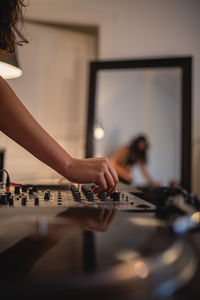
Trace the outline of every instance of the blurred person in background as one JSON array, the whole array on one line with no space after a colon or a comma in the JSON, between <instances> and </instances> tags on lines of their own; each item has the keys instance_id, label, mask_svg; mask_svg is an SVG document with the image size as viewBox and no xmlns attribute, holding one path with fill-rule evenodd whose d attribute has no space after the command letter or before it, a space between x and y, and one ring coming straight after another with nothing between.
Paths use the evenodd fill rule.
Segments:
<instances>
[{"instance_id":1,"label":"blurred person in background","mask_svg":"<svg viewBox=\"0 0 200 300\"><path fill-rule=\"evenodd\" d=\"M143 135L139 135L139 136L133 139L129 145L126 145L121 147L114 153L110 159L111 163L115 169L119 177L119 180L124 183L129 184L134 183L134 179L131 171L134 165L138 164L142 174L146 180L148 184L154 187L159 187L160 183L154 180L147 169L147 153L149 146L149 144L147 139L148 138Z\"/></svg>"}]
</instances>

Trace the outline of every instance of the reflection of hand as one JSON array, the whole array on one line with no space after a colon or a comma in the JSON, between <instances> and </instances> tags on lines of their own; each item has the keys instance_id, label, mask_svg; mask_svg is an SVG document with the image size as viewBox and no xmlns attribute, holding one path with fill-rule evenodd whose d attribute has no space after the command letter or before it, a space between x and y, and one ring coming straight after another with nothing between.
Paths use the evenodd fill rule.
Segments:
<instances>
[{"instance_id":1,"label":"reflection of hand","mask_svg":"<svg viewBox=\"0 0 200 300\"><path fill-rule=\"evenodd\" d=\"M66 217L72 220L75 224L79 225L86 230L102 231L106 231L113 220L117 213L117 209L115 208L99 208L81 207L83 208L75 207L71 207L64 212L58 215L60 217Z\"/></svg>"},{"instance_id":2,"label":"reflection of hand","mask_svg":"<svg viewBox=\"0 0 200 300\"><path fill-rule=\"evenodd\" d=\"M72 159L72 162L67 175L66 177L72 182L79 183L94 183L98 185L101 191L109 190L108 191L109 194L116 191L116 186L118 182L118 178L117 174L115 170L112 166L107 158L92 158L90 159Z\"/></svg>"}]
</instances>

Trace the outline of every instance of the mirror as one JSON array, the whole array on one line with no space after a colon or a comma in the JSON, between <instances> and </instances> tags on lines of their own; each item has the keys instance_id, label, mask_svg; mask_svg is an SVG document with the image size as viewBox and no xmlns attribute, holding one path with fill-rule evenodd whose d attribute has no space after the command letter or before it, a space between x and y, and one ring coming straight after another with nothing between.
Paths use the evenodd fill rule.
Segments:
<instances>
[{"instance_id":1,"label":"mirror","mask_svg":"<svg viewBox=\"0 0 200 300\"><path fill-rule=\"evenodd\" d=\"M146 150L146 169L155 182L158 182L167 187L171 182L177 182L182 184L185 188L190 189L191 149L191 58L175 58L135 60L127 61L95 62L91 64L90 86L88 120L87 141L87 157L97 157L106 156L110 158L123 156L125 152L119 149L130 149L130 145L132 141L140 136L144 136L147 142L148 146ZM148 181L141 167L141 159L134 159L134 163L132 162L129 166L133 185L148 184Z\"/></svg>"}]
</instances>

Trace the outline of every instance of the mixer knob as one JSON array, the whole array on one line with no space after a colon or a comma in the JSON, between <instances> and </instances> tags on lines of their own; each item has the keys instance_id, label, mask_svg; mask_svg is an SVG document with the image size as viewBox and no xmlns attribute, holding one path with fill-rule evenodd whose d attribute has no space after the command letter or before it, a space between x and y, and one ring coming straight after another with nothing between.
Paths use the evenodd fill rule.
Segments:
<instances>
[{"instance_id":1,"label":"mixer knob","mask_svg":"<svg viewBox=\"0 0 200 300\"><path fill-rule=\"evenodd\" d=\"M94 202L94 196L93 192L88 192L87 194L87 198L89 202Z\"/></svg>"},{"instance_id":2,"label":"mixer knob","mask_svg":"<svg viewBox=\"0 0 200 300\"><path fill-rule=\"evenodd\" d=\"M99 192L99 197L101 201L106 201L107 199L107 192L105 191L103 192Z\"/></svg>"},{"instance_id":3,"label":"mixer knob","mask_svg":"<svg viewBox=\"0 0 200 300\"><path fill-rule=\"evenodd\" d=\"M1 195L0 198L0 204L3 205L7 205L8 203L8 199L7 195L3 194L5 195Z\"/></svg>"},{"instance_id":4,"label":"mixer knob","mask_svg":"<svg viewBox=\"0 0 200 300\"><path fill-rule=\"evenodd\" d=\"M20 194L20 186L15 186L14 191L15 194Z\"/></svg>"},{"instance_id":5,"label":"mixer knob","mask_svg":"<svg viewBox=\"0 0 200 300\"><path fill-rule=\"evenodd\" d=\"M45 192L44 196L44 200L48 201L50 198L50 193L49 192Z\"/></svg>"},{"instance_id":6,"label":"mixer knob","mask_svg":"<svg viewBox=\"0 0 200 300\"><path fill-rule=\"evenodd\" d=\"M9 206L13 206L14 200L13 202L13 197L9 197L9 201L8 199Z\"/></svg>"},{"instance_id":7,"label":"mixer knob","mask_svg":"<svg viewBox=\"0 0 200 300\"><path fill-rule=\"evenodd\" d=\"M28 194L31 195L33 194L33 188L29 188Z\"/></svg>"},{"instance_id":8,"label":"mixer knob","mask_svg":"<svg viewBox=\"0 0 200 300\"><path fill-rule=\"evenodd\" d=\"M32 187L33 191L34 192L38 192L38 185L37 187L36 185Z\"/></svg>"},{"instance_id":9,"label":"mixer knob","mask_svg":"<svg viewBox=\"0 0 200 300\"><path fill-rule=\"evenodd\" d=\"M22 206L26 206L27 199L28 198L24 197L22 199L22 203L21 201Z\"/></svg>"},{"instance_id":10,"label":"mixer knob","mask_svg":"<svg viewBox=\"0 0 200 300\"><path fill-rule=\"evenodd\" d=\"M75 192L73 195L74 200L77 202L81 202L81 196L80 192Z\"/></svg>"},{"instance_id":11,"label":"mixer knob","mask_svg":"<svg viewBox=\"0 0 200 300\"><path fill-rule=\"evenodd\" d=\"M110 197L114 200L112 201L120 201L120 193L119 192L116 192L112 193Z\"/></svg>"},{"instance_id":12,"label":"mixer knob","mask_svg":"<svg viewBox=\"0 0 200 300\"><path fill-rule=\"evenodd\" d=\"M36 207L37 206L39 205L39 198L37 196L34 201Z\"/></svg>"},{"instance_id":13,"label":"mixer knob","mask_svg":"<svg viewBox=\"0 0 200 300\"><path fill-rule=\"evenodd\" d=\"M22 192L27 192L28 187L26 186L28 185L22 185Z\"/></svg>"}]
</instances>

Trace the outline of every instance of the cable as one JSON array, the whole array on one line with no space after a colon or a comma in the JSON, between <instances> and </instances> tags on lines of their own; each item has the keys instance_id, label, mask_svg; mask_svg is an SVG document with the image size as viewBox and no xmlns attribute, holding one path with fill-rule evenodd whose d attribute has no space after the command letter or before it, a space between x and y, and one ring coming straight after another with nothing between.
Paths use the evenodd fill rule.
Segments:
<instances>
[{"instance_id":1,"label":"cable","mask_svg":"<svg viewBox=\"0 0 200 300\"><path fill-rule=\"evenodd\" d=\"M0 169L1 174L2 173L5 172L7 176L6 179L6 191L9 192L10 190L10 177L8 173L5 169Z\"/></svg>"}]
</instances>

